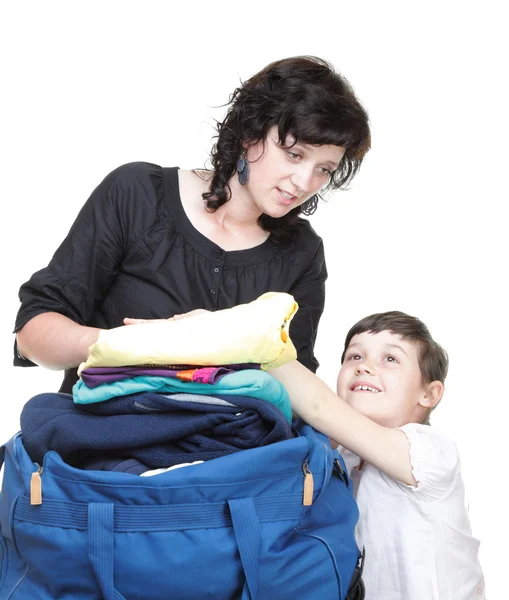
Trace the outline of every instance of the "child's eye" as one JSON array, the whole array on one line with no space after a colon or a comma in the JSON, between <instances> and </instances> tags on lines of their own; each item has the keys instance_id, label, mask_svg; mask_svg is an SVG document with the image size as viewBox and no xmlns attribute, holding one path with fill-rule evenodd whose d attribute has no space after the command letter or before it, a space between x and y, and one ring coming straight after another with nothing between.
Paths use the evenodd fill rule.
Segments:
<instances>
[{"instance_id":1,"label":"child's eye","mask_svg":"<svg viewBox=\"0 0 509 600\"><path fill-rule=\"evenodd\" d=\"M397 363L398 361L396 357L392 355L387 355L385 358L386 361L392 363Z\"/></svg>"},{"instance_id":2,"label":"child's eye","mask_svg":"<svg viewBox=\"0 0 509 600\"><path fill-rule=\"evenodd\" d=\"M360 360L362 359L361 355L357 354L351 354L347 356L347 360Z\"/></svg>"}]
</instances>

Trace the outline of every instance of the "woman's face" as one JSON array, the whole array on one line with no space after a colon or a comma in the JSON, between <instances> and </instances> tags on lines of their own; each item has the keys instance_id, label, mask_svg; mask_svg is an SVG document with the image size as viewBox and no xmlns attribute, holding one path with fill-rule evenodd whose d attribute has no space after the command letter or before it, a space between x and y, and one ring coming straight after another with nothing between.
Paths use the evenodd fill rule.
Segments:
<instances>
[{"instance_id":1,"label":"woman's face","mask_svg":"<svg viewBox=\"0 0 509 600\"><path fill-rule=\"evenodd\" d=\"M277 127L273 126L269 131L265 141L250 146L245 150L249 164L249 180L244 188L250 195L258 210L274 218L279 218L306 201L328 183L331 174L338 166L345 152L345 148L332 145L315 146L299 142L292 146L294 139L288 135L284 145L278 143Z\"/></svg>"}]
</instances>

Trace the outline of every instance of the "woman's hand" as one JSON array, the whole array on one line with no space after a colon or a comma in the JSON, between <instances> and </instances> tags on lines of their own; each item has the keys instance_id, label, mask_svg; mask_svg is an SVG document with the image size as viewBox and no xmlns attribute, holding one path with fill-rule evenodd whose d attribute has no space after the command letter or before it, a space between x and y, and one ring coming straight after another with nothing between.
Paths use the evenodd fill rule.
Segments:
<instances>
[{"instance_id":1,"label":"woman's hand","mask_svg":"<svg viewBox=\"0 0 509 600\"><path fill-rule=\"evenodd\" d=\"M168 321L173 321L195 316L199 314L209 312L209 311L202 309L196 309L186 313L180 314L176 314L172 317L167 319L144 319L128 318L124 318L123 321L124 325L145 324L150 324Z\"/></svg>"}]
</instances>

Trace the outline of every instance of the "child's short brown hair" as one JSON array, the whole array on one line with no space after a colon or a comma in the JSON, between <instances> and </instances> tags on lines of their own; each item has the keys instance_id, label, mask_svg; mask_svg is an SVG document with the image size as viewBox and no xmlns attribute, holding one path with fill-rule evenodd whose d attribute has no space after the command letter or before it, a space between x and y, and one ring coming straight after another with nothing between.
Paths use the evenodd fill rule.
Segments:
<instances>
[{"instance_id":1,"label":"child's short brown hair","mask_svg":"<svg viewBox=\"0 0 509 600\"><path fill-rule=\"evenodd\" d=\"M373 333L379 333L383 331L388 331L414 342L418 345L418 361L424 383L430 383L436 380L444 383L448 370L448 356L445 350L434 340L425 324L417 318L398 311L392 311L381 313L377 313L364 318L354 325L347 334L345 341L344 349L341 359L341 365L343 363L346 351L353 337L358 334L366 332Z\"/></svg>"}]
</instances>

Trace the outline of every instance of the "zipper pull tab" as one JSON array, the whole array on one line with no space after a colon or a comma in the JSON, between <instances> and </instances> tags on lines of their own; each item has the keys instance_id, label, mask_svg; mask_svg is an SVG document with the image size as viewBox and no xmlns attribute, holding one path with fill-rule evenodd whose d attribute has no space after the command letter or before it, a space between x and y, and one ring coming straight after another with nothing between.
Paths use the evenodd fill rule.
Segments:
<instances>
[{"instance_id":1,"label":"zipper pull tab","mask_svg":"<svg viewBox=\"0 0 509 600\"><path fill-rule=\"evenodd\" d=\"M32 473L31 477L30 486L30 505L42 505L42 483L41 479L42 467L38 467L38 470Z\"/></svg>"},{"instance_id":2,"label":"zipper pull tab","mask_svg":"<svg viewBox=\"0 0 509 600\"><path fill-rule=\"evenodd\" d=\"M314 482L312 473L309 468L307 462L304 462L303 467L304 479L303 502L303 506L311 506L313 502Z\"/></svg>"},{"instance_id":3,"label":"zipper pull tab","mask_svg":"<svg viewBox=\"0 0 509 600\"><path fill-rule=\"evenodd\" d=\"M333 467L340 479L344 482L346 486L350 489L350 482L348 477L341 465L341 464L340 460L336 458L333 462Z\"/></svg>"}]
</instances>

